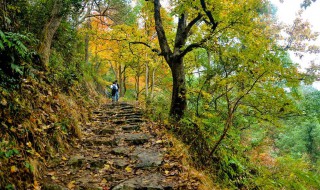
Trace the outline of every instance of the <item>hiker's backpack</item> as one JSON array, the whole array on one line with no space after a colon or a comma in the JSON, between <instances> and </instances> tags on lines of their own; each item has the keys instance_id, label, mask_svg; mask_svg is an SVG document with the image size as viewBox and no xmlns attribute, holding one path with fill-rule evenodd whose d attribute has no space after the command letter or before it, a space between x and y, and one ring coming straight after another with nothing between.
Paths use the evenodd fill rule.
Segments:
<instances>
[{"instance_id":1,"label":"hiker's backpack","mask_svg":"<svg viewBox=\"0 0 320 190\"><path fill-rule=\"evenodd\" d=\"M112 85L112 91L111 92L112 96L116 96L115 95L117 91L118 90L116 85Z\"/></svg>"}]
</instances>

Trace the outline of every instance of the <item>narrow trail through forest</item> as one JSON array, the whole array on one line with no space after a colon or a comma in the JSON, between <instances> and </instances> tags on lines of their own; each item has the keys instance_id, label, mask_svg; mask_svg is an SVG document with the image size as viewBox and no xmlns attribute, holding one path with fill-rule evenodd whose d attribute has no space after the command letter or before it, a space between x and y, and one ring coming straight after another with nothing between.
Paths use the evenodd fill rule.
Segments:
<instances>
[{"instance_id":1,"label":"narrow trail through forest","mask_svg":"<svg viewBox=\"0 0 320 190\"><path fill-rule=\"evenodd\" d=\"M88 123L83 131L83 136L76 147L71 151L68 156L63 156L61 161L57 163L52 162L42 182L42 189L47 190L62 190L66 189L87 190L158 190L181 189L198 189L199 181L189 173L186 168L182 166L181 157L173 153L172 143L166 137L160 127L155 125L143 117L143 112L139 109L127 103L119 103L117 104L105 104L93 113L92 121Z\"/></svg>"}]
</instances>

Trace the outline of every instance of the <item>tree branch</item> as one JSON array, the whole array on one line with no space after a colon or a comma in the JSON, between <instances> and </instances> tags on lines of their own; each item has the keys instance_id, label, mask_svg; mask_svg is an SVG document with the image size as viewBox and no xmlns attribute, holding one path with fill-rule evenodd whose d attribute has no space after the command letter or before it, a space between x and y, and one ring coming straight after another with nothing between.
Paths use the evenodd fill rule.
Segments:
<instances>
[{"instance_id":1,"label":"tree branch","mask_svg":"<svg viewBox=\"0 0 320 190\"><path fill-rule=\"evenodd\" d=\"M130 45L133 44L141 44L151 49L151 51L157 53L158 55L162 55L160 51L157 49L152 47L148 44L144 42L129 42L129 46L132 53L134 52L132 51Z\"/></svg>"},{"instance_id":2,"label":"tree branch","mask_svg":"<svg viewBox=\"0 0 320 190\"><path fill-rule=\"evenodd\" d=\"M201 5L203 10L206 14L209 19L211 26L212 24L211 28L213 31L217 28L218 24L219 23L214 20L216 19L214 19L212 14L211 11L208 11L207 8L205 0L200 0Z\"/></svg>"},{"instance_id":3,"label":"tree branch","mask_svg":"<svg viewBox=\"0 0 320 190\"><path fill-rule=\"evenodd\" d=\"M168 43L163 26L160 11L161 6L160 4L160 0L154 0L154 16L157 34L158 35L158 39L161 51L167 61L169 61L169 57L172 53L172 52L168 44Z\"/></svg>"}]
</instances>

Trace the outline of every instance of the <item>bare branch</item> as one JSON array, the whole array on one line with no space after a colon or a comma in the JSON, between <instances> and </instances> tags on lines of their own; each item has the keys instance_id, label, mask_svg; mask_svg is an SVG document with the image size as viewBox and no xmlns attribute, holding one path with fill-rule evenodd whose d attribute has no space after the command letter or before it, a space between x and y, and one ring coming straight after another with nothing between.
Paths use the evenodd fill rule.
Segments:
<instances>
[{"instance_id":1,"label":"bare branch","mask_svg":"<svg viewBox=\"0 0 320 190\"><path fill-rule=\"evenodd\" d=\"M252 89L253 89L255 85L259 80L266 72L265 70L261 75L258 76L248 90L243 95L239 97L237 101L236 101L232 110L232 113L234 113L239 104L241 100L242 99L247 95L249 94Z\"/></svg>"}]
</instances>

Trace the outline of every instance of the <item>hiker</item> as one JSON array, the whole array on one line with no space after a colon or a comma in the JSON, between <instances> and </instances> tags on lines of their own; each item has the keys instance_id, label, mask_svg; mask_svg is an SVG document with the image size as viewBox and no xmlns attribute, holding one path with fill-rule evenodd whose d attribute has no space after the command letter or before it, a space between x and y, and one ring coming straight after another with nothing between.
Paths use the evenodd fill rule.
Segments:
<instances>
[{"instance_id":1,"label":"hiker","mask_svg":"<svg viewBox=\"0 0 320 190\"><path fill-rule=\"evenodd\" d=\"M119 96L119 86L117 82L117 80L115 80L111 86L112 92L111 90L112 100L114 102L118 102Z\"/></svg>"}]
</instances>

